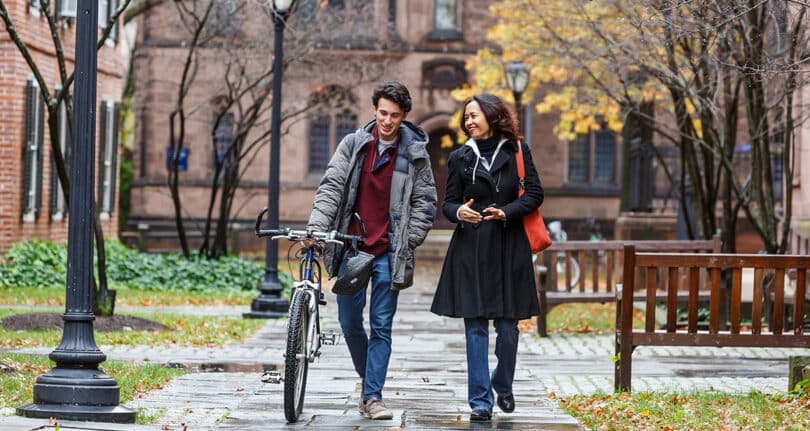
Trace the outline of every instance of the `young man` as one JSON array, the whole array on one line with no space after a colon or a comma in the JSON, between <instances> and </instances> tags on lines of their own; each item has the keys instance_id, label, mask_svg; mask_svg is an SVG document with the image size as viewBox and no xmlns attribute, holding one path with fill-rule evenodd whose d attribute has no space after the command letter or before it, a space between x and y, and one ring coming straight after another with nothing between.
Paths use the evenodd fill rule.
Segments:
<instances>
[{"instance_id":1,"label":"young man","mask_svg":"<svg viewBox=\"0 0 810 431\"><path fill-rule=\"evenodd\" d=\"M399 291L413 285L414 249L422 243L433 222L437 200L434 181L427 151L428 136L421 128L405 120L412 104L408 89L399 82L386 82L375 89L372 98L375 120L343 138L330 161L316 193L308 228L325 231L334 230L360 235L360 227L353 214L358 212L365 227L366 239L359 249L375 256L372 268L369 318L370 337L363 324L367 286L354 295L337 295L339 320L355 369L361 378L363 387L359 407L361 414L372 419L392 419L392 414L382 400L382 389L385 382L391 351L391 331ZM325 263L331 276L340 271L344 252L340 249L325 256Z\"/></svg>"}]
</instances>

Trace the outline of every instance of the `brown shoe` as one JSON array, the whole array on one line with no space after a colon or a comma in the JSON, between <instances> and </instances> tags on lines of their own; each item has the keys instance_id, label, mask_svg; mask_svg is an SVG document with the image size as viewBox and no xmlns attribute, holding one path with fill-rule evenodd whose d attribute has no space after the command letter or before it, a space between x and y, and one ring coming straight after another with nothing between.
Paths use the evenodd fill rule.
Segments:
<instances>
[{"instance_id":1,"label":"brown shoe","mask_svg":"<svg viewBox=\"0 0 810 431\"><path fill-rule=\"evenodd\" d=\"M373 420L389 420L393 418L392 411L388 410L386 406L382 400L375 398L370 398L365 404L365 416Z\"/></svg>"}]
</instances>

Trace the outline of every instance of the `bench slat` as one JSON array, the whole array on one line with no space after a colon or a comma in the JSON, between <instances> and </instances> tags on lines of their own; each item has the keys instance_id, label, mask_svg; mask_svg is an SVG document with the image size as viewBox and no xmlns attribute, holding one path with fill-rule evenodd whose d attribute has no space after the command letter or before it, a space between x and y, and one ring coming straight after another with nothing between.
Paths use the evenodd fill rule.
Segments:
<instances>
[{"instance_id":1,"label":"bench slat","mask_svg":"<svg viewBox=\"0 0 810 431\"><path fill-rule=\"evenodd\" d=\"M678 267L668 267L667 316L667 332L675 332L676 328L677 312L677 299L679 279L678 276Z\"/></svg>"},{"instance_id":2,"label":"bench slat","mask_svg":"<svg viewBox=\"0 0 810 431\"><path fill-rule=\"evenodd\" d=\"M709 328L711 333L718 333L719 329L720 315L721 296L720 287L720 268L711 268L711 284L710 291L711 289L710 306L710 324Z\"/></svg>"},{"instance_id":3,"label":"bench slat","mask_svg":"<svg viewBox=\"0 0 810 431\"><path fill-rule=\"evenodd\" d=\"M703 254L667 253L636 253L637 266L642 267L654 266L663 267L673 266L684 267L718 268L739 267L783 269L810 269L810 260L808 256L794 255L772 255L750 254L713 254L708 258Z\"/></svg>"},{"instance_id":4,"label":"bench slat","mask_svg":"<svg viewBox=\"0 0 810 431\"><path fill-rule=\"evenodd\" d=\"M732 271L731 314L731 332L737 334L740 332L741 321L742 283L742 268L734 268Z\"/></svg>"},{"instance_id":5,"label":"bench slat","mask_svg":"<svg viewBox=\"0 0 810 431\"><path fill-rule=\"evenodd\" d=\"M648 267L646 273L646 303L645 312L646 310L645 326L647 331L651 331L655 330L655 309L657 285L656 278L657 272L656 268Z\"/></svg>"},{"instance_id":6,"label":"bench slat","mask_svg":"<svg viewBox=\"0 0 810 431\"><path fill-rule=\"evenodd\" d=\"M773 333L780 334L783 332L784 316L785 309L784 304L784 281L785 269L777 269L775 272L774 300L773 309L772 327L771 329Z\"/></svg>"},{"instance_id":7,"label":"bench slat","mask_svg":"<svg viewBox=\"0 0 810 431\"><path fill-rule=\"evenodd\" d=\"M632 334L632 342L634 346L697 346L720 347L775 347L810 348L810 336L803 335L799 336L791 334L777 335L769 333L763 334L734 334L724 331L716 334L702 333L692 334L682 331L671 333L660 331L649 333L635 330Z\"/></svg>"},{"instance_id":8,"label":"bench slat","mask_svg":"<svg viewBox=\"0 0 810 431\"><path fill-rule=\"evenodd\" d=\"M694 334L697 330L698 317L697 315L698 309L698 302L699 278L700 276L698 268L694 267L689 268L689 291L688 314L688 331Z\"/></svg>"},{"instance_id":9,"label":"bench slat","mask_svg":"<svg viewBox=\"0 0 810 431\"><path fill-rule=\"evenodd\" d=\"M762 304L763 298L763 288L762 284L763 282L764 272L762 268L757 268L754 272L754 281L752 303L752 331L755 335L761 333Z\"/></svg>"},{"instance_id":10,"label":"bench slat","mask_svg":"<svg viewBox=\"0 0 810 431\"><path fill-rule=\"evenodd\" d=\"M803 334L804 307L806 291L806 276L807 272L804 270L798 270L797 273L796 288L794 296L794 316L793 320L794 330L794 334L799 335Z\"/></svg>"}]
</instances>

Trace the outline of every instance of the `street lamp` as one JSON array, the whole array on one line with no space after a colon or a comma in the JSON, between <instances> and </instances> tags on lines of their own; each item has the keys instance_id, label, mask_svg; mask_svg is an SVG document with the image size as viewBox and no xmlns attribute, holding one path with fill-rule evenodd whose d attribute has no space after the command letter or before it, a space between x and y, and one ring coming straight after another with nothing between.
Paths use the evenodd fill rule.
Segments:
<instances>
[{"instance_id":1,"label":"street lamp","mask_svg":"<svg viewBox=\"0 0 810 431\"><path fill-rule=\"evenodd\" d=\"M528 85L530 72L528 68L520 60L512 63L505 67L505 75L507 84L513 93L519 123L521 128L525 128L524 114L521 103L522 95ZM524 139L527 132L524 132Z\"/></svg>"},{"instance_id":2,"label":"street lamp","mask_svg":"<svg viewBox=\"0 0 810 431\"><path fill-rule=\"evenodd\" d=\"M66 288L66 310L63 316L64 326L61 343L48 357L56 363L56 367L46 374L38 377L33 389L33 403L16 409L18 415L37 418L128 423L134 423L135 411L119 406L120 388L115 379L108 376L99 369L99 364L106 360L106 356L99 350L94 341L92 301L93 287L94 170L96 85L97 81L97 43L98 39L97 16L98 2L94 0L79 0L77 7L75 62L75 81L73 145L70 166L70 212L68 230L68 260Z\"/></svg>"},{"instance_id":3,"label":"street lamp","mask_svg":"<svg viewBox=\"0 0 810 431\"><path fill-rule=\"evenodd\" d=\"M268 225L274 228L278 226L279 198L280 133L281 114L282 84L283 33L286 22L295 0L272 0L272 9L274 21L274 48L271 129L270 164L268 190ZM276 318L286 316L289 305L288 301L281 297L282 288L278 276L278 249L276 243L268 238L266 242L265 275L264 280L258 289L262 292L252 302L250 312L242 314L247 318Z\"/></svg>"}]
</instances>

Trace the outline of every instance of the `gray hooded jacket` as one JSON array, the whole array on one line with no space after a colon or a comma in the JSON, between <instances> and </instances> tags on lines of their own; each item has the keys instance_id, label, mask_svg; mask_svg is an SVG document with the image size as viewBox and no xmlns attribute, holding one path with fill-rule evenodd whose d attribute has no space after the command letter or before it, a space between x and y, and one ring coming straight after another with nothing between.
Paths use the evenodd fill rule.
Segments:
<instances>
[{"instance_id":1,"label":"gray hooded jacket","mask_svg":"<svg viewBox=\"0 0 810 431\"><path fill-rule=\"evenodd\" d=\"M426 147L429 139L423 129L404 120L399 129L400 140L392 178L389 210L390 216L389 238L390 242L389 255L393 288L398 291L413 285L414 261L414 249L422 243L433 223L437 200L435 184ZM374 139L371 133L375 125L374 121L346 136L339 144L321 180L314 199L313 208L307 228L324 231L337 230L344 233L348 229L356 199L361 169L365 156L365 144ZM325 266L331 276L336 276L343 254L342 247L337 246L333 248L328 247L324 256Z\"/></svg>"}]
</instances>

